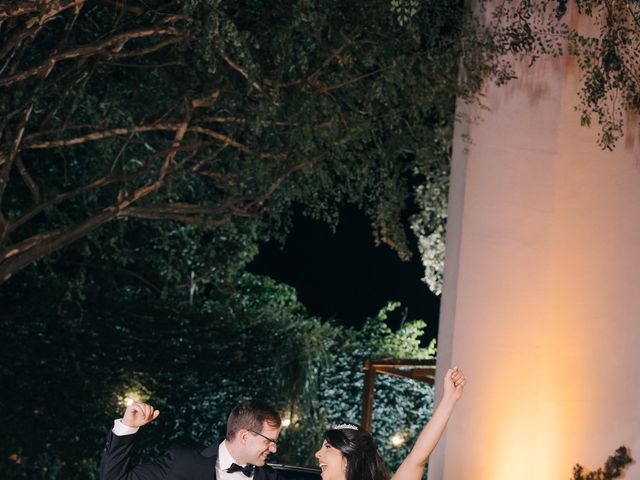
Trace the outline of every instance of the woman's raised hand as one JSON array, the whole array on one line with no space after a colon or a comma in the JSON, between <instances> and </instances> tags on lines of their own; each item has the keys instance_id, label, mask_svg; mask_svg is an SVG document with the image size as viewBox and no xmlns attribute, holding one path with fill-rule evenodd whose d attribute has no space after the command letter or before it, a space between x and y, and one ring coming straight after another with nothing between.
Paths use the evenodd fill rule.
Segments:
<instances>
[{"instance_id":1,"label":"woman's raised hand","mask_svg":"<svg viewBox=\"0 0 640 480\"><path fill-rule=\"evenodd\" d=\"M443 398L450 397L457 401L462 395L463 391L466 381L465 377L462 371L457 367L453 367L447 371L445 376Z\"/></svg>"}]
</instances>

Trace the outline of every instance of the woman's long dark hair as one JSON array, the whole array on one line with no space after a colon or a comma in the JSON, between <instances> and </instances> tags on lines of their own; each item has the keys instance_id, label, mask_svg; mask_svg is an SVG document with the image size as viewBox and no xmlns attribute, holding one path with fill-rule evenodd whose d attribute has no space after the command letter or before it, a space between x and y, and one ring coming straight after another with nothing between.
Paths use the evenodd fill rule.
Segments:
<instances>
[{"instance_id":1,"label":"woman's long dark hair","mask_svg":"<svg viewBox=\"0 0 640 480\"><path fill-rule=\"evenodd\" d=\"M346 459L347 463L345 475L347 480L389 480L389 475L385 464L371 435L356 425L350 424L358 429L348 428L339 428L328 430L324 433L324 438L332 447L337 449L343 454Z\"/></svg>"}]
</instances>

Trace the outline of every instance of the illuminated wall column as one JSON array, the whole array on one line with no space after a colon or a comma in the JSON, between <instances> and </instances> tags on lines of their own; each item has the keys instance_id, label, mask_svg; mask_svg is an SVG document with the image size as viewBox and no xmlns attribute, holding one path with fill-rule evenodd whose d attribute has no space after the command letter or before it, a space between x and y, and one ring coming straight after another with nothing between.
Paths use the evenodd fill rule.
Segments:
<instances>
[{"instance_id":1,"label":"illuminated wall column","mask_svg":"<svg viewBox=\"0 0 640 480\"><path fill-rule=\"evenodd\" d=\"M448 365L461 365L470 379L466 393L430 463L429 480L550 480L570 478L574 463L597 469L619 445L629 446L637 463L630 468L626 478L640 478L640 290L640 134L634 127L613 153L601 151L596 143L596 129L581 128L574 106L577 102L577 69L570 59L548 59L518 71L519 79L504 87L488 86L484 102L490 111L461 106L471 119L480 115L481 121L458 124L453 157L445 281L441 310L438 361L438 386Z\"/></svg>"}]
</instances>

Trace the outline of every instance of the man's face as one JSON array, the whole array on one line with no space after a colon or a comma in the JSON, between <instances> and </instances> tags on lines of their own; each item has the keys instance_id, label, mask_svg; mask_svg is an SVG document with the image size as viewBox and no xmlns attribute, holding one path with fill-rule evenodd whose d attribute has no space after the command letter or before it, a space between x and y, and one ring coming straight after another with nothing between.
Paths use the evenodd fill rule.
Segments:
<instances>
[{"instance_id":1,"label":"man's face","mask_svg":"<svg viewBox=\"0 0 640 480\"><path fill-rule=\"evenodd\" d=\"M242 454L245 462L258 466L263 466L266 462L267 458L270 453L275 453L277 449L276 443L281 429L270 426L267 422L263 422L262 431L257 431L243 430Z\"/></svg>"}]
</instances>

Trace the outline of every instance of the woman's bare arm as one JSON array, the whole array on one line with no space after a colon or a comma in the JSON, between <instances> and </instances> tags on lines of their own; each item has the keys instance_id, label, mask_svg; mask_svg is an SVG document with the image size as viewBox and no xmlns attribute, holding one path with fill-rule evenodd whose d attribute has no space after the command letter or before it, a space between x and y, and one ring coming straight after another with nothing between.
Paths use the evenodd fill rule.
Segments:
<instances>
[{"instance_id":1,"label":"woman's bare arm","mask_svg":"<svg viewBox=\"0 0 640 480\"><path fill-rule=\"evenodd\" d=\"M460 368L455 367L448 370L445 376L443 397L433 413L432 417L422 430L411 451L392 478L392 480L420 480L430 455L441 437L457 402L461 398L466 380Z\"/></svg>"}]
</instances>

